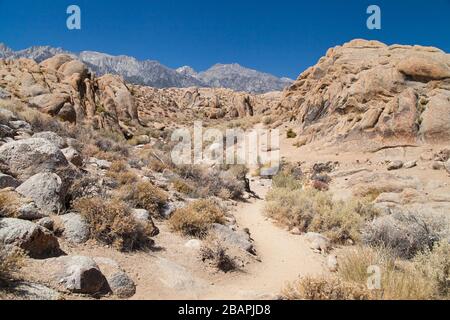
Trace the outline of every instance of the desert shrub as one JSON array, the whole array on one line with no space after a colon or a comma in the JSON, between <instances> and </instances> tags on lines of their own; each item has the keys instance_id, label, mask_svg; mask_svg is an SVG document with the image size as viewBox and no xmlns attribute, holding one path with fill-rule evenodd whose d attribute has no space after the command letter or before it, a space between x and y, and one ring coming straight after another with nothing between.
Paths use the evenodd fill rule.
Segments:
<instances>
[{"instance_id":1,"label":"desert shrub","mask_svg":"<svg viewBox=\"0 0 450 320\"><path fill-rule=\"evenodd\" d=\"M112 245L116 248L123 251L127 251L144 248L151 243L150 237L154 234L153 226L149 225L144 225L136 222L133 218L129 207L123 201L117 200L112 200L95 197L93 198L85 198L77 199L74 203L74 207L86 220L89 225L91 236L98 241L108 245Z\"/></svg>"},{"instance_id":2,"label":"desert shrub","mask_svg":"<svg viewBox=\"0 0 450 320\"><path fill-rule=\"evenodd\" d=\"M291 190L287 188L274 188L266 196L267 201L265 211L268 216L291 228L297 227L304 232L317 232L322 233L329 237L333 242L342 243L350 239L354 241L360 241L360 231L363 226L365 221L373 218L378 213L371 204L364 200L354 200L345 202L339 201L333 201L330 194L310 189L303 190L299 189Z\"/></svg>"},{"instance_id":3,"label":"desert shrub","mask_svg":"<svg viewBox=\"0 0 450 320\"><path fill-rule=\"evenodd\" d=\"M180 179L175 179L173 182L173 186L176 191L181 193L187 195L191 194L193 192L193 188L188 184L182 180Z\"/></svg>"},{"instance_id":4,"label":"desert shrub","mask_svg":"<svg viewBox=\"0 0 450 320\"><path fill-rule=\"evenodd\" d=\"M225 168L216 168L212 169L193 165L177 166L176 171L181 177L183 179L187 181L194 187L196 196L198 197L205 198L211 196L217 196L226 199L239 199L245 193L247 185L246 182L247 167L238 165Z\"/></svg>"},{"instance_id":5,"label":"desert shrub","mask_svg":"<svg viewBox=\"0 0 450 320\"><path fill-rule=\"evenodd\" d=\"M286 133L286 137L289 139L293 139L297 137L297 134L292 130L294 129L288 129L288 131Z\"/></svg>"},{"instance_id":6,"label":"desert shrub","mask_svg":"<svg viewBox=\"0 0 450 320\"><path fill-rule=\"evenodd\" d=\"M425 276L411 263L399 260L391 250L385 248L358 247L346 249L339 257L339 262L338 275L345 281L362 285L366 284L369 276L368 271L368 266L379 266L381 273L381 287L373 292L374 296L378 299L394 300L413 299L419 299L419 300L436 298L434 286L433 282Z\"/></svg>"},{"instance_id":7,"label":"desert shrub","mask_svg":"<svg viewBox=\"0 0 450 320\"><path fill-rule=\"evenodd\" d=\"M212 267L225 273L236 270L238 267L237 263L234 260L228 253L226 248L222 244L219 239L213 237L209 237L205 240L200 252L200 256L203 262L208 262Z\"/></svg>"},{"instance_id":8,"label":"desert shrub","mask_svg":"<svg viewBox=\"0 0 450 320\"><path fill-rule=\"evenodd\" d=\"M140 182L125 186L120 189L119 194L122 200L126 201L129 205L135 208L144 209L148 211L154 217L159 216L161 210L168 201L168 197L166 193L159 188L155 186L151 183L146 181L140 181Z\"/></svg>"},{"instance_id":9,"label":"desert shrub","mask_svg":"<svg viewBox=\"0 0 450 320\"><path fill-rule=\"evenodd\" d=\"M0 217L13 217L17 216L18 212L17 213L18 207L20 203L18 195L14 192L12 191L0 190Z\"/></svg>"},{"instance_id":10,"label":"desert shrub","mask_svg":"<svg viewBox=\"0 0 450 320\"><path fill-rule=\"evenodd\" d=\"M204 237L212 224L217 223L224 223L225 212L213 200L202 199L204 200L198 200L181 209L176 210L169 220L171 226L174 231L180 232L185 235L201 237Z\"/></svg>"},{"instance_id":11,"label":"desert shrub","mask_svg":"<svg viewBox=\"0 0 450 320\"><path fill-rule=\"evenodd\" d=\"M364 242L368 245L375 246L384 246L392 249L397 256L408 259L413 257L420 252L431 249L436 241L440 238L439 233L434 224L428 222L425 216L419 214L405 213L396 213L389 216L384 216L377 219L370 223L364 228L362 237Z\"/></svg>"},{"instance_id":12,"label":"desert shrub","mask_svg":"<svg viewBox=\"0 0 450 320\"><path fill-rule=\"evenodd\" d=\"M168 170L168 166L162 162L158 160L150 160L148 166L150 169L156 172L163 173L167 168Z\"/></svg>"},{"instance_id":13,"label":"desert shrub","mask_svg":"<svg viewBox=\"0 0 450 320\"><path fill-rule=\"evenodd\" d=\"M12 249L7 250L3 245L0 245L0 285L2 280L3 281L11 280L16 274L23 265L24 261L24 256L21 251L17 249L11 250Z\"/></svg>"},{"instance_id":14,"label":"desert shrub","mask_svg":"<svg viewBox=\"0 0 450 320\"><path fill-rule=\"evenodd\" d=\"M434 245L433 250L428 250L417 255L413 261L416 269L430 281L433 285L436 295L446 298L450 298L450 243L446 239Z\"/></svg>"},{"instance_id":15,"label":"desert shrub","mask_svg":"<svg viewBox=\"0 0 450 320\"><path fill-rule=\"evenodd\" d=\"M99 181L101 180L99 176L90 174L88 175L84 175L74 180L69 189L67 193L66 200L67 207L71 208L74 200L81 198L98 197L105 197L106 187L100 184Z\"/></svg>"},{"instance_id":16,"label":"desert shrub","mask_svg":"<svg viewBox=\"0 0 450 320\"><path fill-rule=\"evenodd\" d=\"M288 174L284 172L281 172L272 178L272 186L275 188L285 188L291 190L302 189L302 185L301 181L297 179L292 175Z\"/></svg>"},{"instance_id":17,"label":"desert shrub","mask_svg":"<svg viewBox=\"0 0 450 320\"><path fill-rule=\"evenodd\" d=\"M330 211L326 209L318 212L313 218L309 230L323 233L333 241L338 243L342 243L347 240L360 241L361 235L361 230L366 220L371 220L378 215L378 211L370 203L363 199L355 199L345 202L342 201L334 202Z\"/></svg>"},{"instance_id":18,"label":"desert shrub","mask_svg":"<svg viewBox=\"0 0 450 320\"><path fill-rule=\"evenodd\" d=\"M128 165L125 161L121 160L117 160L117 161L112 162L110 167L109 170L111 172L118 173L123 172L128 170Z\"/></svg>"},{"instance_id":19,"label":"desert shrub","mask_svg":"<svg viewBox=\"0 0 450 320\"><path fill-rule=\"evenodd\" d=\"M267 125L265 126L272 124L273 122L273 118L270 116L267 116L263 117L262 121L264 125Z\"/></svg>"},{"instance_id":20,"label":"desert shrub","mask_svg":"<svg viewBox=\"0 0 450 320\"><path fill-rule=\"evenodd\" d=\"M371 292L362 285L345 282L338 278L332 277L305 277L287 286L283 291L284 298L291 300L368 300L372 298Z\"/></svg>"}]
</instances>

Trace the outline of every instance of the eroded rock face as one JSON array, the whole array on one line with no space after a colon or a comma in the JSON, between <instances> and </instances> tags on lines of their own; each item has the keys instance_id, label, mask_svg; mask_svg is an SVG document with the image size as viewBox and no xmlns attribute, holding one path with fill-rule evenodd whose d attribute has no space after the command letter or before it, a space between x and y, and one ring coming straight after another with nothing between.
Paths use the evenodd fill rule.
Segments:
<instances>
[{"instance_id":1,"label":"eroded rock face","mask_svg":"<svg viewBox=\"0 0 450 320\"><path fill-rule=\"evenodd\" d=\"M343 45L330 49L325 56L320 59L318 63L303 73L290 88L285 91L281 102L276 112L287 120L295 121L302 130L302 135L308 136L312 140L326 139L333 142L356 141L361 144L376 140L380 143L400 141L416 142L422 138L426 140L450 140L450 60L450 55L435 48L416 46L389 46L376 41L354 40Z\"/></svg>"},{"instance_id":2,"label":"eroded rock face","mask_svg":"<svg viewBox=\"0 0 450 320\"><path fill-rule=\"evenodd\" d=\"M59 117L65 121L74 122L90 122L95 128L119 130L126 134L131 134L128 124L138 123L139 119L133 95L119 76L106 75L98 78L91 74L85 64L70 55L58 54L44 61L39 64L30 59L0 60L0 86L11 93L11 98L17 98L28 103L28 105L50 115Z\"/></svg>"}]
</instances>

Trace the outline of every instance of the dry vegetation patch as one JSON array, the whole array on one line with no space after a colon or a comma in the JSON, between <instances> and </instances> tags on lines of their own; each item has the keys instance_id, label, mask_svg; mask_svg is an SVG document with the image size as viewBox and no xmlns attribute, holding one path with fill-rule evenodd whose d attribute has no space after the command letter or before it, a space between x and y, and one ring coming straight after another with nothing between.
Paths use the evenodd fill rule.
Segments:
<instances>
[{"instance_id":1,"label":"dry vegetation patch","mask_svg":"<svg viewBox=\"0 0 450 320\"><path fill-rule=\"evenodd\" d=\"M151 244L150 238L154 233L154 228L151 224L145 225L136 222L133 218L129 207L123 202L119 200L107 200L97 197L92 198L85 198L77 199L74 203L74 207L86 220L90 226L91 236L98 241L108 245L112 245L118 249L123 251L127 251L144 248Z\"/></svg>"},{"instance_id":2,"label":"dry vegetation patch","mask_svg":"<svg viewBox=\"0 0 450 320\"><path fill-rule=\"evenodd\" d=\"M205 237L210 227L213 223L224 223L225 215L224 210L217 205L214 201L206 199L194 201L185 208L176 210L169 220L171 226L173 230L188 236Z\"/></svg>"}]
</instances>

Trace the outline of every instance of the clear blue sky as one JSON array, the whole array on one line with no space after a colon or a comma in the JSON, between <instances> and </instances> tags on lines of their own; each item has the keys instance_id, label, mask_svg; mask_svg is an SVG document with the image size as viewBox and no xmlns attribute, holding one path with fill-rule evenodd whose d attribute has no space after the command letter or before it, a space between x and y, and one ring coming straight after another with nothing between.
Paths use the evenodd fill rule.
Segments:
<instances>
[{"instance_id":1,"label":"clear blue sky","mask_svg":"<svg viewBox=\"0 0 450 320\"><path fill-rule=\"evenodd\" d=\"M33 45L43 45L60 46L72 51L92 50L115 54L131 55L141 59L155 59L170 67L190 65L199 70L203 70L215 63L237 63L280 76L296 77L309 66L315 64L328 48L355 38L377 39L389 43L434 45L450 53L450 0L344 0L315 0L311 1L291 0L264 1L260 0L186 0L182 1L166 0L12 0L0 0L0 41L17 50ZM66 27L66 9L69 4L78 4L82 11L82 31L69 31ZM378 4L382 10L382 31L371 31L366 28L366 10L369 4Z\"/></svg>"}]
</instances>

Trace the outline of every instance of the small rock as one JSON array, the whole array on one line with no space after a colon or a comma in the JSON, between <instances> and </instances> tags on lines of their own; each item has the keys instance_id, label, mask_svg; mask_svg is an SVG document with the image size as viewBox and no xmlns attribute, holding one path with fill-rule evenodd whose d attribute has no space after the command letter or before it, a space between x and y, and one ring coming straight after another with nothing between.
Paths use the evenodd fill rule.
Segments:
<instances>
[{"instance_id":1,"label":"small rock","mask_svg":"<svg viewBox=\"0 0 450 320\"><path fill-rule=\"evenodd\" d=\"M124 271L117 262L111 259L105 258L93 258L99 267L101 272L106 278L109 288L113 294L120 298L129 298L133 296L136 292L136 286L134 282Z\"/></svg>"},{"instance_id":2,"label":"small rock","mask_svg":"<svg viewBox=\"0 0 450 320\"><path fill-rule=\"evenodd\" d=\"M183 245L187 248L194 250L200 250L202 246L202 241L201 241L197 239L192 239L185 243L187 244Z\"/></svg>"},{"instance_id":3,"label":"small rock","mask_svg":"<svg viewBox=\"0 0 450 320\"><path fill-rule=\"evenodd\" d=\"M54 229L54 222L51 218L47 217L44 217L36 222L36 224L42 227L48 229L46 230L53 231Z\"/></svg>"},{"instance_id":4,"label":"small rock","mask_svg":"<svg viewBox=\"0 0 450 320\"><path fill-rule=\"evenodd\" d=\"M67 148L61 150L61 151L64 155L68 161L75 165L75 166L80 167L83 165L83 158L81 154L75 149L73 147L69 147Z\"/></svg>"},{"instance_id":5,"label":"small rock","mask_svg":"<svg viewBox=\"0 0 450 320\"><path fill-rule=\"evenodd\" d=\"M432 161L431 168L434 170L443 170L445 167L445 163L443 162L438 161L434 161L433 163Z\"/></svg>"},{"instance_id":6,"label":"small rock","mask_svg":"<svg viewBox=\"0 0 450 320\"><path fill-rule=\"evenodd\" d=\"M331 248L331 244L330 240L326 237L318 233L310 232L309 232L305 235L305 239L311 244L311 248L314 250L320 251L324 253L328 252Z\"/></svg>"},{"instance_id":7,"label":"small rock","mask_svg":"<svg viewBox=\"0 0 450 320\"><path fill-rule=\"evenodd\" d=\"M135 221L143 223L147 223L149 222L151 218L150 214L147 210L143 209L133 209L132 211L132 215Z\"/></svg>"},{"instance_id":8,"label":"small rock","mask_svg":"<svg viewBox=\"0 0 450 320\"><path fill-rule=\"evenodd\" d=\"M61 179L57 174L45 172L43 173L39 173L31 177L16 189L17 192L22 195L33 200L38 208L43 212L47 214L58 214L63 211L64 206L63 202L65 195L62 185Z\"/></svg>"},{"instance_id":9,"label":"small rock","mask_svg":"<svg viewBox=\"0 0 450 320\"><path fill-rule=\"evenodd\" d=\"M239 248L252 254L256 253L255 252L253 244L249 234L244 231L235 231L228 227L220 224L213 224L211 230L217 237L219 239L223 242L231 246Z\"/></svg>"},{"instance_id":10,"label":"small rock","mask_svg":"<svg viewBox=\"0 0 450 320\"><path fill-rule=\"evenodd\" d=\"M63 232L62 233L63 237L67 239L70 242L76 244L80 244L84 243L89 240L90 236L90 231L89 226L86 221L81 215L74 213L69 213L59 217L62 223Z\"/></svg>"},{"instance_id":11,"label":"small rock","mask_svg":"<svg viewBox=\"0 0 450 320\"><path fill-rule=\"evenodd\" d=\"M409 161L405 163L403 167L406 169L410 169L416 167L417 165L417 161Z\"/></svg>"},{"instance_id":12,"label":"small rock","mask_svg":"<svg viewBox=\"0 0 450 320\"><path fill-rule=\"evenodd\" d=\"M17 188L20 184L20 182L11 176L1 173L0 174L0 189L9 188L9 187L13 188Z\"/></svg>"},{"instance_id":13,"label":"small rock","mask_svg":"<svg viewBox=\"0 0 450 320\"><path fill-rule=\"evenodd\" d=\"M50 278L54 287L58 287L71 292L85 294L93 294L106 293L107 289L105 289L107 281L105 277L100 270L96 262L91 258L83 256L63 256L63 257L48 259L43 262L43 267Z\"/></svg>"},{"instance_id":14,"label":"small rock","mask_svg":"<svg viewBox=\"0 0 450 320\"><path fill-rule=\"evenodd\" d=\"M338 263L337 256L335 255L329 255L327 259L327 266L330 272L337 272L338 268Z\"/></svg>"},{"instance_id":15,"label":"small rock","mask_svg":"<svg viewBox=\"0 0 450 320\"><path fill-rule=\"evenodd\" d=\"M60 149L61 149L65 148L67 144L66 145L65 139L61 137L55 133L50 131L47 131L43 132L35 133L33 136L33 138L40 138L45 139L50 142L52 143Z\"/></svg>"},{"instance_id":16,"label":"small rock","mask_svg":"<svg viewBox=\"0 0 450 320\"><path fill-rule=\"evenodd\" d=\"M392 161L388 166L387 170L390 171L397 170L402 168L404 164L402 161L396 160L398 161Z\"/></svg>"},{"instance_id":17,"label":"small rock","mask_svg":"<svg viewBox=\"0 0 450 320\"><path fill-rule=\"evenodd\" d=\"M297 227L293 227L295 228L291 229L290 233L294 235L300 235L302 234L301 230Z\"/></svg>"}]
</instances>

